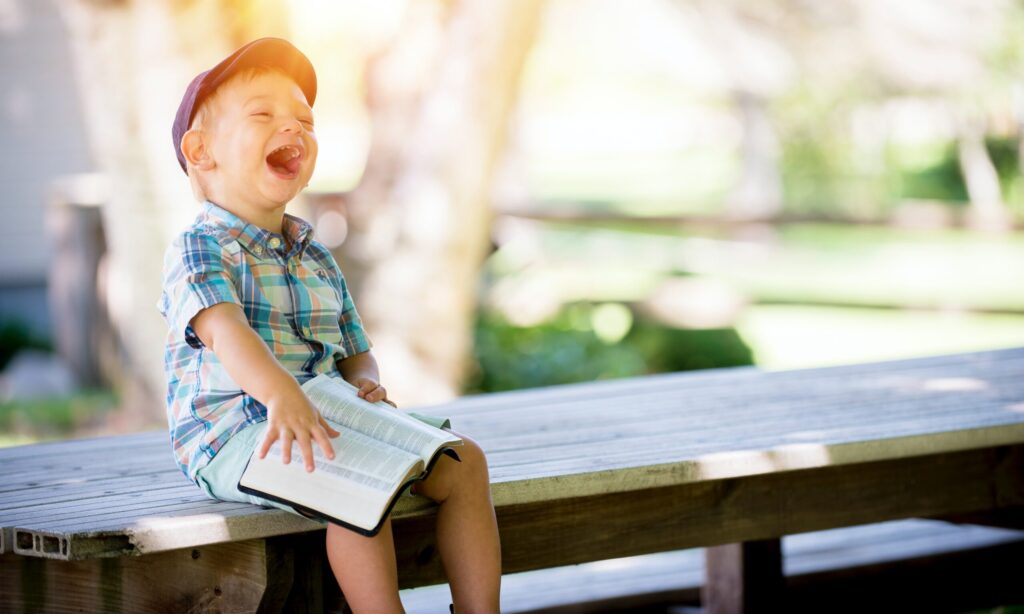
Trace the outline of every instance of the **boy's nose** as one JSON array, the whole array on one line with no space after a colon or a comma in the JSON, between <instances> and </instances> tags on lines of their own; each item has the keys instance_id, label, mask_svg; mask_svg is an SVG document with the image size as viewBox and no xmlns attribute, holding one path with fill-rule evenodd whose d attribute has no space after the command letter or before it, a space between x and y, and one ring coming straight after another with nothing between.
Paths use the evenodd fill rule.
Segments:
<instances>
[{"instance_id":1,"label":"boy's nose","mask_svg":"<svg viewBox=\"0 0 1024 614\"><path fill-rule=\"evenodd\" d=\"M297 133L301 132L302 128L301 122L297 118L293 118L285 121L281 128L282 132L291 133Z\"/></svg>"}]
</instances>

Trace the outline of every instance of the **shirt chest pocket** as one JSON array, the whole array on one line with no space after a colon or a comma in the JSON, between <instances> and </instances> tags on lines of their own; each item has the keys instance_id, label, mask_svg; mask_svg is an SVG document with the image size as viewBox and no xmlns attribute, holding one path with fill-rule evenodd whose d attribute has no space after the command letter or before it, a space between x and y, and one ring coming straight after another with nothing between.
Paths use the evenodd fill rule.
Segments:
<instances>
[{"instance_id":1,"label":"shirt chest pocket","mask_svg":"<svg viewBox=\"0 0 1024 614\"><path fill-rule=\"evenodd\" d=\"M341 338L339 319L343 308L341 297L329 271L316 265L302 267L297 272L305 308L299 312L305 321L304 325L308 326L314 338L329 343L338 343Z\"/></svg>"},{"instance_id":2,"label":"shirt chest pocket","mask_svg":"<svg viewBox=\"0 0 1024 614\"><path fill-rule=\"evenodd\" d=\"M252 288L243 288L243 296L250 297L257 319L266 320L268 315L278 312L282 314L292 314L295 310L295 302L289 272L284 265L276 263L260 262L251 266L252 274L248 278L252 284Z\"/></svg>"}]
</instances>

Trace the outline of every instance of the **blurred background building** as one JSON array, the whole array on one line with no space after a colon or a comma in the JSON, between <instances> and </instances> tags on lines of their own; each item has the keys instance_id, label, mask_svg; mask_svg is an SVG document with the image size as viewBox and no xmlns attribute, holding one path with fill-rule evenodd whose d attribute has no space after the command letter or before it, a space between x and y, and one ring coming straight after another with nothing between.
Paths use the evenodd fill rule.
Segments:
<instances>
[{"instance_id":1,"label":"blurred background building","mask_svg":"<svg viewBox=\"0 0 1024 614\"><path fill-rule=\"evenodd\" d=\"M289 210L314 222L318 237L335 251L375 346L384 384L401 407L437 403L465 394L668 371L754 364L766 369L796 368L1018 345L1024 341L1022 130L1024 126L1024 5L1006 0L767 2L683 0L439 0L338 1L0 0L3 227L0 248L1 445L108 431L159 428L163 422L162 320L156 310L163 249L198 212L169 143L170 122L188 80L252 38L283 35L305 51L316 67L321 88L315 106L321 153L312 183Z\"/></svg>"}]
</instances>

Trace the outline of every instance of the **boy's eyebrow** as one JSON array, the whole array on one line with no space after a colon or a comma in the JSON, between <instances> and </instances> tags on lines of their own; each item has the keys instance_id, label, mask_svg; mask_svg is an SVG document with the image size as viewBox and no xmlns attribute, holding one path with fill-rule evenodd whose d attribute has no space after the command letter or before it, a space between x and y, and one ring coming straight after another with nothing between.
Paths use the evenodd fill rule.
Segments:
<instances>
[{"instance_id":1,"label":"boy's eyebrow","mask_svg":"<svg viewBox=\"0 0 1024 614\"><path fill-rule=\"evenodd\" d=\"M243 102L243 106L247 105L254 101L267 99L272 97L267 95L261 94L256 95L252 96ZM312 110L307 105L304 109L308 109L311 114Z\"/></svg>"}]
</instances>

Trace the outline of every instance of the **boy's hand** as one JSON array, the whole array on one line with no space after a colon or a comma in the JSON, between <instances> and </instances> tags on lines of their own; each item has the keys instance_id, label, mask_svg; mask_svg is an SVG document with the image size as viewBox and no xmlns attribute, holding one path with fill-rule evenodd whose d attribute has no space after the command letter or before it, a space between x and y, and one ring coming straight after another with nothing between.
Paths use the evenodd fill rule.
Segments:
<instances>
[{"instance_id":1,"label":"boy's hand","mask_svg":"<svg viewBox=\"0 0 1024 614\"><path fill-rule=\"evenodd\" d=\"M383 401L397 408L397 404L386 398L386 389L376 381L368 377L358 377L352 384L358 387L358 396L365 399L370 402Z\"/></svg>"},{"instance_id":2,"label":"boy's hand","mask_svg":"<svg viewBox=\"0 0 1024 614\"><path fill-rule=\"evenodd\" d=\"M312 472L315 467L312 445L313 439L320 445L326 458L333 459L335 455L328 437L335 438L341 434L330 426L300 389L299 394L290 398L268 404L268 427L259 452L259 459L264 458L275 441L281 439L283 463L290 464L293 439L297 440L307 472Z\"/></svg>"}]
</instances>

